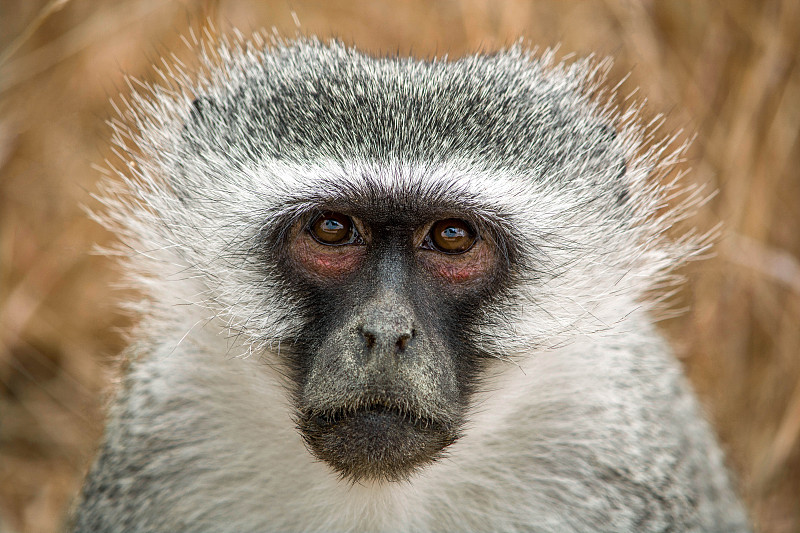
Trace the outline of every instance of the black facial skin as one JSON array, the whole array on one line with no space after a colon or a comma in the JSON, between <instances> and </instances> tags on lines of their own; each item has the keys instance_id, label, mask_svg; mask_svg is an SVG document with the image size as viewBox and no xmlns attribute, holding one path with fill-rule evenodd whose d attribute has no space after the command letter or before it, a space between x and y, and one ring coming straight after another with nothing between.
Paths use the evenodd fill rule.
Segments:
<instances>
[{"instance_id":1,"label":"black facial skin","mask_svg":"<svg viewBox=\"0 0 800 533\"><path fill-rule=\"evenodd\" d=\"M444 449L458 439L469 397L477 385L481 368L487 363L489 354L481 353L472 341L479 310L507 285L510 253L495 254L493 263L474 281L456 284L425 267L420 255L441 253L414 242L421 227L436 221L453 217L468 219L470 213L401 209L383 201L382 207L349 205L320 206L320 210L346 214L358 220L370 237L346 246L363 246L363 259L355 269L331 280L308 274L292 257L290 249L314 221L313 213L298 221L302 229L283 233L287 237L277 258L279 273L292 289L294 299L301 299L306 321L292 349L286 352L293 382L298 427L311 452L348 480L400 481L441 456ZM497 246L497 235L488 240L477 231L480 246Z\"/></svg>"}]
</instances>

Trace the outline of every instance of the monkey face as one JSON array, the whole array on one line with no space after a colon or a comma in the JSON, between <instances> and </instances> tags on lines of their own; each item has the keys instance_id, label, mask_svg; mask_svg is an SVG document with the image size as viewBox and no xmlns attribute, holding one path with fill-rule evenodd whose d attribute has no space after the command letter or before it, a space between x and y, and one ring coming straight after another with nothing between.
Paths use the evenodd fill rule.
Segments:
<instances>
[{"instance_id":1,"label":"monkey face","mask_svg":"<svg viewBox=\"0 0 800 533\"><path fill-rule=\"evenodd\" d=\"M474 347L471 337L480 309L502 285L508 267L498 254L497 237L488 226L469 213L443 209L409 209L385 197L378 202L317 207L294 222L280 249L280 270L305 310L305 323L289 356L299 429L311 452L348 479L399 480L441 456L444 449L458 439L468 400L487 355Z\"/></svg>"}]
</instances>

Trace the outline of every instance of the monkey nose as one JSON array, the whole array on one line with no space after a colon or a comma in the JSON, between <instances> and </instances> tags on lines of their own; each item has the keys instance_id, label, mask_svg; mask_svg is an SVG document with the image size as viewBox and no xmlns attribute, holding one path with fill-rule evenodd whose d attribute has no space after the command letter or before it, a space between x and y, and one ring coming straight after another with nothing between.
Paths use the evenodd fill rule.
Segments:
<instances>
[{"instance_id":1,"label":"monkey nose","mask_svg":"<svg viewBox=\"0 0 800 533\"><path fill-rule=\"evenodd\" d=\"M394 312L382 309L370 312L364 319L358 330L365 341L367 349L373 351L403 352L416 334L413 322L407 314Z\"/></svg>"}]
</instances>

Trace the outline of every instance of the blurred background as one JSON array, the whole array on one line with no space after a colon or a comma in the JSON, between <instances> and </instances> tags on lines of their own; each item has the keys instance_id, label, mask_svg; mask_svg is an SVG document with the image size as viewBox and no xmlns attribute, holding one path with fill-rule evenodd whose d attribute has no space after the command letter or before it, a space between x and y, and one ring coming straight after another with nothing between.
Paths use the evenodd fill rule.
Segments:
<instances>
[{"instance_id":1,"label":"blurred background","mask_svg":"<svg viewBox=\"0 0 800 533\"><path fill-rule=\"evenodd\" d=\"M79 485L101 433L102 410L131 319L117 310L115 302L124 297L112 288L120 276L113 263L91 252L94 245L112 243L114 238L88 219L80 206L97 206L91 197L109 152L107 120L116 115L110 101L131 92L123 76L157 81L152 65L172 53L191 66L192 54L180 37L211 22L220 32L272 28L285 37L301 33L338 37L369 52L458 57L472 50L496 50L523 37L531 46L560 46L559 56L614 56L610 86L627 77L619 94L647 98L646 119L666 113L665 132L682 130L684 138L695 138L682 167L691 170L688 179L719 192L690 222L706 230L724 222L712 257L682 269L689 281L675 297L675 307L688 309L678 317L662 321L721 438L758 532L800 532L800 51L800 0L763 0L586 2L467 0L431 1L251 0L0 0L0 532L55 532Z\"/></svg>"}]
</instances>

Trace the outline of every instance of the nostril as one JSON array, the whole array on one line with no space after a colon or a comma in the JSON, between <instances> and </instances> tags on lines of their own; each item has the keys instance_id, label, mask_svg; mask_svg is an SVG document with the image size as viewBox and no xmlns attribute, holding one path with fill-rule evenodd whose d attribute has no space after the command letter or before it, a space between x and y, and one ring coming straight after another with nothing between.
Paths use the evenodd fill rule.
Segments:
<instances>
[{"instance_id":1,"label":"nostril","mask_svg":"<svg viewBox=\"0 0 800 533\"><path fill-rule=\"evenodd\" d=\"M405 350L405 349L408 344L408 343L413 335L413 330L411 335L401 335L398 339L396 343L397 348L400 350Z\"/></svg>"},{"instance_id":2,"label":"nostril","mask_svg":"<svg viewBox=\"0 0 800 533\"><path fill-rule=\"evenodd\" d=\"M367 346L368 348L372 348L375 346L376 342L376 336L371 333L365 331L361 331L366 341Z\"/></svg>"}]
</instances>

